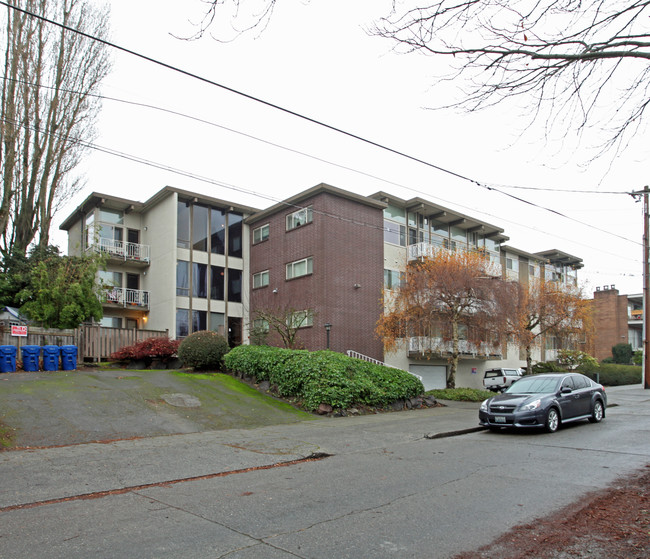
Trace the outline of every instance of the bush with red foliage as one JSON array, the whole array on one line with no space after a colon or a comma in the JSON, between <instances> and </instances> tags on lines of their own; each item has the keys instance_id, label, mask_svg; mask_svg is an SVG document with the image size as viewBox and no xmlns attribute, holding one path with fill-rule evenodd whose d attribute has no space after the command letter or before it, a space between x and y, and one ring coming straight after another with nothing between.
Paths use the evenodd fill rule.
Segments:
<instances>
[{"instance_id":1,"label":"bush with red foliage","mask_svg":"<svg viewBox=\"0 0 650 559\"><path fill-rule=\"evenodd\" d=\"M149 366L154 360L166 362L177 355L177 353L180 341L176 340L172 340L167 337L153 337L144 340L133 345L124 347L117 351L111 354L110 359L121 361L142 360Z\"/></svg>"}]
</instances>

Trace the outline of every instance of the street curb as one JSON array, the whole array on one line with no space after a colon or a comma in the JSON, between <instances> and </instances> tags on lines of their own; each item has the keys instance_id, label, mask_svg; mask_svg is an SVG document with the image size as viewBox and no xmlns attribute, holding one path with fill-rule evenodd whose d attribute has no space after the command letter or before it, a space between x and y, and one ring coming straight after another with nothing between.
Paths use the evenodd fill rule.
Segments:
<instances>
[{"instance_id":1,"label":"street curb","mask_svg":"<svg viewBox=\"0 0 650 559\"><path fill-rule=\"evenodd\" d=\"M486 430L488 428L481 426L476 427L447 432L424 435L426 439L434 439L447 438Z\"/></svg>"}]
</instances>

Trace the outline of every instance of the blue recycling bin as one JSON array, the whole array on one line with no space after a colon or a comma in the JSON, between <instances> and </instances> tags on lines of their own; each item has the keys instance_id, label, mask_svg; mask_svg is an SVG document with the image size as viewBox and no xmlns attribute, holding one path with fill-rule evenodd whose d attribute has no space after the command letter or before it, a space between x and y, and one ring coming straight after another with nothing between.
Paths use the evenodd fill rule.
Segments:
<instances>
[{"instance_id":1,"label":"blue recycling bin","mask_svg":"<svg viewBox=\"0 0 650 559\"><path fill-rule=\"evenodd\" d=\"M12 372L16 372L16 360L17 350L16 346L10 345L2 345L0 348L0 373Z\"/></svg>"},{"instance_id":2,"label":"blue recycling bin","mask_svg":"<svg viewBox=\"0 0 650 559\"><path fill-rule=\"evenodd\" d=\"M42 347L43 363L43 371L57 371L59 367L60 350L59 346L53 345L46 345Z\"/></svg>"},{"instance_id":3,"label":"blue recycling bin","mask_svg":"<svg viewBox=\"0 0 650 559\"><path fill-rule=\"evenodd\" d=\"M23 364L23 370L28 372L32 372L39 371L39 362L41 350L40 346L32 345L26 345L21 348Z\"/></svg>"},{"instance_id":4,"label":"blue recycling bin","mask_svg":"<svg viewBox=\"0 0 650 559\"><path fill-rule=\"evenodd\" d=\"M77 346L71 345L65 345L61 347L61 364L63 370L76 370L77 366L77 352L78 354Z\"/></svg>"}]
</instances>

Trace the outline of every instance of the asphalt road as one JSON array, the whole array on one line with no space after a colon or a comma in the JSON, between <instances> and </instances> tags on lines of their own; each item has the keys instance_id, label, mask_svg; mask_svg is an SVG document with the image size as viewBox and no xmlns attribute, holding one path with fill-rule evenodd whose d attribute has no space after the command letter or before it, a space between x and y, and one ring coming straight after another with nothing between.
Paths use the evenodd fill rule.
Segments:
<instances>
[{"instance_id":1,"label":"asphalt road","mask_svg":"<svg viewBox=\"0 0 650 559\"><path fill-rule=\"evenodd\" d=\"M602 424L573 424L552 435L541 433L494 433L479 431L441 438L430 438L476 427L476 406L468 404L402 413L312 421L254 429L215 431L135 440L0 453L0 555L1 559L34 557L251 558L445 558L481 546L517 524L541 517L650 463L650 393L638 388L609 391L611 406ZM311 455L327 455L319 460L300 460Z\"/></svg>"}]
</instances>

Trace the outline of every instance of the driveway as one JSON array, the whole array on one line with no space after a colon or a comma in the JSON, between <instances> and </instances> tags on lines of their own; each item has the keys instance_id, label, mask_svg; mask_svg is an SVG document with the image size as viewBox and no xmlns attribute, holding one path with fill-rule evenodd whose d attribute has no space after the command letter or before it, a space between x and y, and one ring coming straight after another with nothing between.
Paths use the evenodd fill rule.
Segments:
<instances>
[{"instance_id":1,"label":"driveway","mask_svg":"<svg viewBox=\"0 0 650 559\"><path fill-rule=\"evenodd\" d=\"M0 438L13 447L33 447L62 445L173 434L183 434L234 428L248 428L297 422L316 418L262 393L229 376L215 373L197 374L167 371L98 370L94 371L24 372L0 374Z\"/></svg>"}]
</instances>

